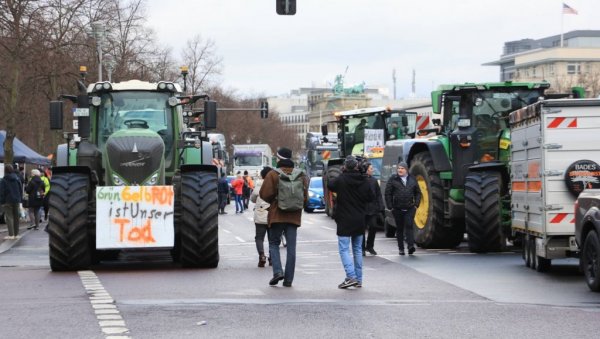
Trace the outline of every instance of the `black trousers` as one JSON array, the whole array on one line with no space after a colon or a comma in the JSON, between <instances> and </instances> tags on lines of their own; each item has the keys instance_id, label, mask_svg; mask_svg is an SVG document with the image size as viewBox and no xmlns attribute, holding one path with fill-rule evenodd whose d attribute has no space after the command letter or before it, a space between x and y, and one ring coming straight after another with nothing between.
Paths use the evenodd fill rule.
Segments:
<instances>
[{"instance_id":1,"label":"black trousers","mask_svg":"<svg viewBox=\"0 0 600 339\"><path fill-rule=\"evenodd\" d=\"M409 248L414 248L414 217L417 209L413 207L406 210L401 210L393 209L392 212L396 225L396 236L399 250L404 250L404 240Z\"/></svg>"},{"instance_id":2,"label":"black trousers","mask_svg":"<svg viewBox=\"0 0 600 339\"><path fill-rule=\"evenodd\" d=\"M363 243L362 245L364 254L365 249L372 249L374 248L374 244L376 231L376 227L377 215L367 215L366 218L366 227L367 225L366 231L368 232L366 237L363 237Z\"/></svg>"}]
</instances>

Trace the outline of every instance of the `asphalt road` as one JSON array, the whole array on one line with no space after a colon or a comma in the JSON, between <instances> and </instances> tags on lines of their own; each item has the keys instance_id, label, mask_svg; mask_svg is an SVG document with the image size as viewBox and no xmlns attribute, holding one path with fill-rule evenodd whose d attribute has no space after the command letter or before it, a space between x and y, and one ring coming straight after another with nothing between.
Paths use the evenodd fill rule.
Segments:
<instances>
[{"instance_id":1,"label":"asphalt road","mask_svg":"<svg viewBox=\"0 0 600 339\"><path fill-rule=\"evenodd\" d=\"M236 215L231 213L220 218L220 263L217 269L183 269L172 263L167 251L123 253L118 261L103 263L83 272L52 273L48 264L47 234L42 231L29 231L0 256L0 327L7 338L102 338L121 337L144 338L272 338L285 336L291 338L453 338L594 337L600 330L600 294L589 292L574 260L554 262L554 269L548 273L538 273L524 267L520 254L515 251L482 255L470 254L464 246L454 250L430 250L418 249L415 256L398 257L394 239L387 239L380 232L376 241L377 256L366 256L364 264L364 288L337 289L344 276L338 253L334 222L322 213L304 214L303 224L298 233L298 258L293 288L271 287L267 284L272 274L270 267L258 268L251 213Z\"/></svg>"}]
</instances>

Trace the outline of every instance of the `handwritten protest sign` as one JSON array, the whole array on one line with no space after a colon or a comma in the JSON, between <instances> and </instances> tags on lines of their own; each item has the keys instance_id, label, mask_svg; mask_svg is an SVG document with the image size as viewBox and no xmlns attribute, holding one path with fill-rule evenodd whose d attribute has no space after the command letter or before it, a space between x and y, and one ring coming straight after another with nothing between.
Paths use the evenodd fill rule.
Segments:
<instances>
[{"instance_id":1,"label":"handwritten protest sign","mask_svg":"<svg viewBox=\"0 0 600 339\"><path fill-rule=\"evenodd\" d=\"M96 192L96 245L97 249L164 247L174 247L174 192L172 186L110 186L108 187L97 187Z\"/></svg>"},{"instance_id":2,"label":"handwritten protest sign","mask_svg":"<svg viewBox=\"0 0 600 339\"><path fill-rule=\"evenodd\" d=\"M384 138L384 129L365 129L364 146L364 153L371 153L373 148L378 148L383 147L385 143Z\"/></svg>"}]
</instances>

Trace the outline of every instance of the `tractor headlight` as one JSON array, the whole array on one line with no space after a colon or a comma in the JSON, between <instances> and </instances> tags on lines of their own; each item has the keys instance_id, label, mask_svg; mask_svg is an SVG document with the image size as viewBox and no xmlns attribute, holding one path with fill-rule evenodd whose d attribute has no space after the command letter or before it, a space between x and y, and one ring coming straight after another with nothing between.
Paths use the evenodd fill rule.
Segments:
<instances>
[{"instance_id":1,"label":"tractor headlight","mask_svg":"<svg viewBox=\"0 0 600 339\"><path fill-rule=\"evenodd\" d=\"M113 175L113 184L116 186L125 186L125 183L118 175L114 174Z\"/></svg>"},{"instance_id":2,"label":"tractor headlight","mask_svg":"<svg viewBox=\"0 0 600 339\"><path fill-rule=\"evenodd\" d=\"M179 100L175 97L173 96L169 98L168 101L169 106L173 107L178 105L179 104Z\"/></svg>"},{"instance_id":3,"label":"tractor headlight","mask_svg":"<svg viewBox=\"0 0 600 339\"><path fill-rule=\"evenodd\" d=\"M100 106L101 102L101 98L97 96L93 96L92 99L92 105L96 107Z\"/></svg>"},{"instance_id":4,"label":"tractor headlight","mask_svg":"<svg viewBox=\"0 0 600 339\"><path fill-rule=\"evenodd\" d=\"M152 186L157 184L158 180L158 173L154 173L150 178L150 179L145 182L144 185Z\"/></svg>"}]
</instances>

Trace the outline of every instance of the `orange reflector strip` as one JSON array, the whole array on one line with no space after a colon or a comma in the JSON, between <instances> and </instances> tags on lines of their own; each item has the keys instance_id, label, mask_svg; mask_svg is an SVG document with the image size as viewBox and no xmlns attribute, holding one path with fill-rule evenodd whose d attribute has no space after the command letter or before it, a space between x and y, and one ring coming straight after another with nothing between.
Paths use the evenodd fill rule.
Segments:
<instances>
[{"instance_id":1,"label":"orange reflector strip","mask_svg":"<svg viewBox=\"0 0 600 339\"><path fill-rule=\"evenodd\" d=\"M531 181L527 183L527 190L529 191L536 192L540 192L542 187L542 185L541 181Z\"/></svg>"},{"instance_id":2,"label":"orange reflector strip","mask_svg":"<svg viewBox=\"0 0 600 339\"><path fill-rule=\"evenodd\" d=\"M521 192L527 191L526 190L526 183L524 182L512 182L512 191Z\"/></svg>"}]
</instances>

